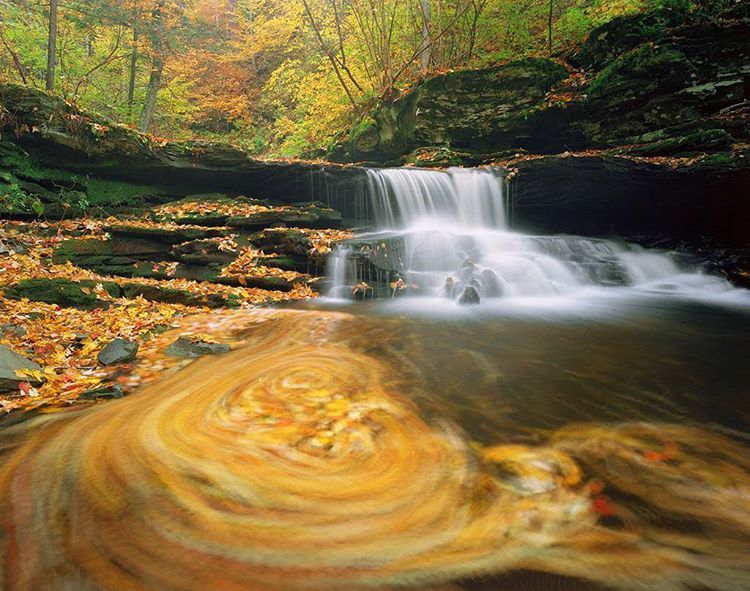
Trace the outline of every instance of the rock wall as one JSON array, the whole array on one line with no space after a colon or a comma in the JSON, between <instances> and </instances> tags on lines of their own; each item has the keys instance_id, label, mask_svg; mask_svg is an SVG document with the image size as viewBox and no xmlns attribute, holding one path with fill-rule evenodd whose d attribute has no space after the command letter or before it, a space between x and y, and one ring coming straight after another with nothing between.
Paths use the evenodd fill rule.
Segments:
<instances>
[{"instance_id":1,"label":"rock wall","mask_svg":"<svg viewBox=\"0 0 750 591\"><path fill-rule=\"evenodd\" d=\"M620 236L643 243L700 253L738 283L750 284L750 109L750 3L743 1L719 16L663 10L615 19L594 31L578 49L560 59L527 59L484 70L453 72L427 80L394 102L383 104L351 130L331 149L330 158L337 161L430 166L498 164L506 167L513 224L531 232Z\"/></svg>"},{"instance_id":2,"label":"rock wall","mask_svg":"<svg viewBox=\"0 0 750 591\"><path fill-rule=\"evenodd\" d=\"M0 84L0 194L18 196L17 202L0 203L6 213L24 213L23 195L28 196L26 213L34 213L27 205L37 199L45 208L47 215L55 215L62 206L75 211L79 205L113 207L121 205L152 204L202 192L221 192L268 197L287 202L316 199L324 201L360 183L363 172L355 167L308 162L268 161L253 159L244 151L231 145L196 141L174 142L152 137L86 112L63 100L32 88L9 84Z\"/></svg>"},{"instance_id":3,"label":"rock wall","mask_svg":"<svg viewBox=\"0 0 750 591\"><path fill-rule=\"evenodd\" d=\"M459 71L431 78L393 102L384 103L350 130L330 151L331 160L345 162L436 164L491 162L519 153L548 154L597 149L642 156L664 156L745 151L750 138L750 5L744 3L714 19L688 18L666 10L616 19L594 31L578 50L564 59L533 58L482 70Z\"/></svg>"}]
</instances>

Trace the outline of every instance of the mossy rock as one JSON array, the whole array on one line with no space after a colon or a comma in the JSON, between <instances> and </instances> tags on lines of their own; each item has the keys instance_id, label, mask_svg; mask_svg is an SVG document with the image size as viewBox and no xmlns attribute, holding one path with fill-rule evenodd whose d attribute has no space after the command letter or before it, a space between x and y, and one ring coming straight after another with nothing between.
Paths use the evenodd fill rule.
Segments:
<instances>
[{"instance_id":1,"label":"mossy rock","mask_svg":"<svg viewBox=\"0 0 750 591\"><path fill-rule=\"evenodd\" d=\"M610 107L628 103L642 102L645 97L661 92L667 92L682 88L690 83L691 77L697 70L683 52L674 47L644 43L636 49L615 60L599 73L586 89L590 102L605 99Z\"/></svg>"},{"instance_id":2,"label":"mossy rock","mask_svg":"<svg viewBox=\"0 0 750 591\"><path fill-rule=\"evenodd\" d=\"M120 297L121 291L117 283L106 281L99 282L91 280L76 281L64 279L37 278L39 279L26 279L6 289L4 293L5 297L12 299L25 299L53 304L63 307L71 307L81 309L92 309L103 306L103 302L93 292L93 288L100 282L110 297Z\"/></svg>"},{"instance_id":3,"label":"mossy rock","mask_svg":"<svg viewBox=\"0 0 750 591\"><path fill-rule=\"evenodd\" d=\"M292 290L294 286L305 281L307 278L300 278L292 280L282 277L271 275L263 276L253 275L251 276L244 276L241 278L238 276L233 276L223 277L219 279L220 282L227 285L248 287L266 290L288 292Z\"/></svg>"},{"instance_id":4,"label":"mossy rock","mask_svg":"<svg viewBox=\"0 0 750 591\"><path fill-rule=\"evenodd\" d=\"M339 228L342 223L342 217L340 213L331 209L317 206L307 206L295 208L282 208L250 214L243 216L234 216L227 219L226 225L230 227L257 230L282 224L293 227L306 228Z\"/></svg>"},{"instance_id":5,"label":"mossy rock","mask_svg":"<svg viewBox=\"0 0 750 591\"><path fill-rule=\"evenodd\" d=\"M267 252L275 253L307 256L313 245L306 234L298 229L292 228L272 228L250 235L250 242L257 247Z\"/></svg>"},{"instance_id":6,"label":"mossy rock","mask_svg":"<svg viewBox=\"0 0 750 591\"><path fill-rule=\"evenodd\" d=\"M266 212L260 212L243 216L238 216L230 217L227 221L227 225L231 227L256 230L271 227L281 224L299 227L312 227L319 221L319 216L313 212L295 211L291 210L285 211L284 210L278 211L271 210Z\"/></svg>"},{"instance_id":7,"label":"mossy rock","mask_svg":"<svg viewBox=\"0 0 750 591\"><path fill-rule=\"evenodd\" d=\"M544 58L527 58L499 66L477 70L464 70L436 76L425 81L403 96L393 101L383 102L370 114L353 127L348 136L331 149L329 156L334 161L372 161L386 163L403 160L404 156L420 147L430 146L461 151L471 145L474 151L494 151L504 147L495 145L494 139L517 114L540 104L549 90L568 75L567 69L555 61Z\"/></svg>"},{"instance_id":8,"label":"mossy rock","mask_svg":"<svg viewBox=\"0 0 750 591\"><path fill-rule=\"evenodd\" d=\"M639 45L646 39L657 41L669 35L671 28L685 21L685 15L672 10L664 9L649 12L627 15L616 18L592 30L586 40L575 53L569 56L569 61L577 67L588 69L600 69L619 56Z\"/></svg>"},{"instance_id":9,"label":"mossy rock","mask_svg":"<svg viewBox=\"0 0 750 591\"><path fill-rule=\"evenodd\" d=\"M241 301L233 295L213 294L205 294L193 293L187 290L156 285L127 282L122 285L123 295L128 298L142 297L147 300L160 302L212 308L229 307L239 307Z\"/></svg>"},{"instance_id":10,"label":"mossy rock","mask_svg":"<svg viewBox=\"0 0 750 591\"><path fill-rule=\"evenodd\" d=\"M216 241L212 239L200 239L179 244L172 247L171 252L171 257L180 262L197 265L226 264L237 258L237 253L220 249Z\"/></svg>"},{"instance_id":11,"label":"mossy rock","mask_svg":"<svg viewBox=\"0 0 750 591\"><path fill-rule=\"evenodd\" d=\"M111 246L111 242L103 240L93 239L69 239L60 243L53 253L53 262L60 264L68 261L83 266L81 263L94 263L103 261L114 255Z\"/></svg>"},{"instance_id":12,"label":"mossy rock","mask_svg":"<svg viewBox=\"0 0 750 591\"><path fill-rule=\"evenodd\" d=\"M132 225L125 223L120 224L114 224L105 228L113 237L136 238L140 238L147 239L168 244L177 244L198 239L220 236L227 233L223 230L218 228L191 228L187 227L175 228L166 228Z\"/></svg>"},{"instance_id":13,"label":"mossy rock","mask_svg":"<svg viewBox=\"0 0 750 591\"><path fill-rule=\"evenodd\" d=\"M258 260L258 265L292 271L296 271L304 273L310 272L310 261L306 255L291 255L290 254L273 257L260 257Z\"/></svg>"},{"instance_id":14,"label":"mossy rock","mask_svg":"<svg viewBox=\"0 0 750 591\"><path fill-rule=\"evenodd\" d=\"M646 156L680 155L682 156L693 155L705 152L717 152L728 151L733 143L733 139L726 131L718 129L702 130L682 136L670 137L657 141L634 147L628 150L628 153Z\"/></svg>"}]
</instances>

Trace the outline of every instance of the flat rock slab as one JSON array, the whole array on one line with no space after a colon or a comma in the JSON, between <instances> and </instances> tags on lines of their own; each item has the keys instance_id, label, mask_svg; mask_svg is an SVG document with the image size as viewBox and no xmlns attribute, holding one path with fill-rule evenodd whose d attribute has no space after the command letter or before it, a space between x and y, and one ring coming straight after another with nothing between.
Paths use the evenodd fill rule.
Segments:
<instances>
[{"instance_id":1,"label":"flat rock slab","mask_svg":"<svg viewBox=\"0 0 750 591\"><path fill-rule=\"evenodd\" d=\"M120 289L115 282L103 281L99 282L91 280L74 281L62 278L35 278L22 280L17 284L5 289L4 296L11 299L26 299L66 307L71 307L86 310L105 307L109 304L98 298L94 292L96 286L98 282L111 297L120 297Z\"/></svg>"},{"instance_id":2,"label":"flat rock slab","mask_svg":"<svg viewBox=\"0 0 750 591\"><path fill-rule=\"evenodd\" d=\"M42 371L41 366L34 362L23 357L7 347L0 345L0 391L10 391L17 390L21 382L28 382L34 385L40 385L42 381L34 378L19 376L16 372L20 370L38 371Z\"/></svg>"},{"instance_id":3,"label":"flat rock slab","mask_svg":"<svg viewBox=\"0 0 750 591\"><path fill-rule=\"evenodd\" d=\"M193 228L188 226L177 228L164 228L156 226L152 227L135 225L124 224L114 224L105 228L114 237L133 237L172 244L176 244L192 240L224 235L228 232L224 229L219 227L199 227Z\"/></svg>"}]
</instances>

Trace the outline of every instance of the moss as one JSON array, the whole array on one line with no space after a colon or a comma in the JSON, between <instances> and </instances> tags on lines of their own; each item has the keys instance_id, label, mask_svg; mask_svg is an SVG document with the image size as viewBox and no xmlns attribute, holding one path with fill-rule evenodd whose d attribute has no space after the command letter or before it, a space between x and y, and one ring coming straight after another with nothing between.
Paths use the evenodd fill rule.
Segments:
<instances>
[{"instance_id":1,"label":"moss","mask_svg":"<svg viewBox=\"0 0 750 591\"><path fill-rule=\"evenodd\" d=\"M586 88L587 95L594 99L606 96L612 100L635 99L645 94L644 90L650 90L671 85L674 81L688 79L690 72L695 69L683 53L673 48L646 43L617 59L604 68ZM632 97L622 95L629 92L634 92Z\"/></svg>"},{"instance_id":2,"label":"moss","mask_svg":"<svg viewBox=\"0 0 750 591\"><path fill-rule=\"evenodd\" d=\"M113 236L129 238L142 238L164 243L169 244L175 244L203 238L218 236L227 233L223 230L218 228L198 228L182 227L173 229L167 228L128 225L126 221L122 223L114 224L106 228Z\"/></svg>"},{"instance_id":3,"label":"moss","mask_svg":"<svg viewBox=\"0 0 750 591\"><path fill-rule=\"evenodd\" d=\"M61 242L53 254L53 261L57 263L64 263L69 261L75 264L84 259L99 259L103 260L113 255L111 244L112 242L94 239L71 239Z\"/></svg>"},{"instance_id":4,"label":"moss","mask_svg":"<svg viewBox=\"0 0 750 591\"><path fill-rule=\"evenodd\" d=\"M689 134L666 138L631 149L631 153L647 156L668 155L680 155L687 156L707 151L728 150L733 142L732 138L726 131L719 129L711 129L707 130L699 130Z\"/></svg>"},{"instance_id":5,"label":"moss","mask_svg":"<svg viewBox=\"0 0 750 591\"><path fill-rule=\"evenodd\" d=\"M91 205L103 207L125 205L129 206L140 205L148 201L155 195L168 194L168 190L152 185L143 185L97 178L88 178L86 182L86 194Z\"/></svg>"},{"instance_id":6,"label":"moss","mask_svg":"<svg viewBox=\"0 0 750 591\"><path fill-rule=\"evenodd\" d=\"M192 293L186 290L160 286L127 282L122 287L124 296L129 298L142 297L148 300L166 303L174 303L195 306L205 306L213 308L224 307L236 307L240 305L239 299L233 296L225 296L221 294L209 294L205 295Z\"/></svg>"},{"instance_id":7,"label":"moss","mask_svg":"<svg viewBox=\"0 0 750 591\"><path fill-rule=\"evenodd\" d=\"M92 309L100 306L101 302L92 291L97 283L101 283L109 295L113 297L120 297L120 288L114 282L97 282L90 280L75 281L64 279L53 279L41 278L39 279L26 279L13 286L5 289L4 296L13 299L20 299L25 298L30 300L54 304L64 307L72 307L82 309Z\"/></svg>"}]
</instances>

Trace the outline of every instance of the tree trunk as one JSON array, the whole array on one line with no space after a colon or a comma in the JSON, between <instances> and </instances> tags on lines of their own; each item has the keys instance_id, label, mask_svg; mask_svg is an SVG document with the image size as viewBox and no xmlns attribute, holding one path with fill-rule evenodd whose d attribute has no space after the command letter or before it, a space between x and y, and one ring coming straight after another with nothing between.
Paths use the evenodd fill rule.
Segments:
<instances>
[{"instance_id":1,"label":"tree trunk","mask_svg":"<svg viewBox=\"0 0 750 591\"><path fill-rule=\"evenodd\" d=\"M426 74L429 70L431 63L431 38L430 34L431 24L431 11L430 0L421 0L422 22L422 40L421 55L420 57L423 74Z\"/></svg>"},{"instance_id":2,"label":"tree trunk","mask_svg":"<svg viewBox=\"0 0 750 591\"><path fill-rule=\"evenodd\" d=\"M160 89L165 60L166 48L166 34L163 14L164 0L160 0L153 12L153 22L151 35L153 48L153 55L151 71L144 105L139 119L139 123L138 127L141 132L146 132L150 126L156 105L157 95Z\"/></svg>"},{"instance_id":3,"label":"tree trunk","mask_svg":"<svg viewBox=\"0 0 750 591\"><path fill-rule=\"evenodd\" d=\"M46 85L46 89L50 92L54 90L56 57L57 25L58 0L50 0L49 7L48 37L47 56Z\"/></svg>"},{"instance_id":4,"label":"tree trunk","mask_svg":"<svg viewBox=\"0 0 750 591\"><path fill-rule=\"evenodd\" d=\"M133 30L133 36L131 56L129 79L128 96L127 105L128 103L128 117L131 117L133 112L135 87L137 71L138 49L138 37L139 35L137 26L134 23Z\"/></svg>"},{"instance_id":5,"label":"tree trunk","mask_svg":"<svg viewBox=\"0 0 750 591\"><path fill-rule=\"evenodd\" d=\"M156 104L157 95L160 88L164 64L164 56L158 52L154 59L149 80L145 102L141 113L138 127L141 132L147 132L153 116Z\"/></svg>"},{"instance_id":6,"label":"tree trunk","mask_svg":"<svg viewBox=\"0 0 750 591\"><path fill-rule=\"evenodd\" d=\"M548 43L549 53L551 56L553 49L553 0L549 1L548 26Z\"/></svg>"}]
</instances>

